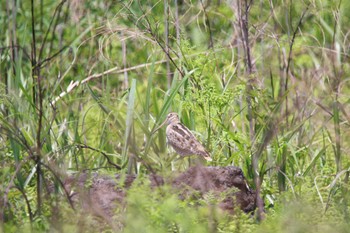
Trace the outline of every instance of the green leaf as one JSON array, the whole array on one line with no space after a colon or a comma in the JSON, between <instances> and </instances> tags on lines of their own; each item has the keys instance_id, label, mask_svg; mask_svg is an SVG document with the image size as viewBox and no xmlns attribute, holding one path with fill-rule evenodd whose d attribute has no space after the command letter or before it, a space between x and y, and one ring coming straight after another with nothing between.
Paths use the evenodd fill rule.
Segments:
<instances>
[{"instance_id":1,"label":"green leaf","mask_svg":"<svg viewBox=\"0 0 350 233\"><path fill-rule=\"evenodd\" d=\"M136 95L136 79L133 79L131 85L128 102L127 108L126 127L124 138L124 146L122 152L122 158L123 164L125 164L128 158L129 136L130 137L132 125L133 123L134 108Z\"/></svg>"}]
</instances>

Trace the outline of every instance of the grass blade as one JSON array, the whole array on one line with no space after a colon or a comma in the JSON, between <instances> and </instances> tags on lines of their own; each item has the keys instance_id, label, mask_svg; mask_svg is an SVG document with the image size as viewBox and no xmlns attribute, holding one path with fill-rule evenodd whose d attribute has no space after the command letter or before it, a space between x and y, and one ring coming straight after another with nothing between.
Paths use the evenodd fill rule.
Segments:
<instances>
[{"instance_id":1,"label":"grass blade","mask_svg":"<svg viewBox=\"0 0 350 233\"><path fill-rule=\"evenodd\" d=\"M131 132L131 130L133 122L134 109L136 94L136 79L133 79L132 81L130 90L129 95L127 110L126 124L126 128L124 138L124 146L122 152L122 161L124 165L128 159L128 154L129 140Z\"/></svg>"}]
</instances>

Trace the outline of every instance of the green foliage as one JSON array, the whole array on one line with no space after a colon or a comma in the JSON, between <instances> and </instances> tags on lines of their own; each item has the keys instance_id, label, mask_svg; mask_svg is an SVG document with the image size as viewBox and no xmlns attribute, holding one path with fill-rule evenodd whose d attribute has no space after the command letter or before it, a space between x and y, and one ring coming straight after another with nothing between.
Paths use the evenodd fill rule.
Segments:
<instances>
[{"instance_id":1,"label":"green foliage","mask_svg":"<svg viewBox=\"0 0 350 233\"><path fill-rule=\"evenodd\" d=\"M173 161L174 156L167 148L164 129L154 132L169 111L179 112L183 123L188 126L211 153L213 158L210 166L238 166L242 168L250 186L255 187L254 177L258 173L262 181L262 196L267 207L266 220L260 224L243 213L229 216L212 207L205 198L196 203L180 201L176 193L169 193L168 189L152 190L142 185L131 188L128 192L126 209L115 214L122 223L121 230L155 232L306 232L312 230L323 232L335 231L347 232L349 219L349 122L349 43L348 36L350 3L345 1L251 2L248 19L249 49L253 66L252 73L248 72L246 43L242 27L245 1L116 1L36 1L4 1L0 3L0 104L0 229L5 232L16 232L20 226L23 232L53 230L55 223L62 223L62 231L71 232L89 229L91 216L80 219L84 224L80 225L66 199L60 202L54 198L65 195L62 186L66 174L92 170L101 170L110 174L134 173L141 177L154 172L169 174L176 170L185 170L194 159L184 159L190 163ZM258 167L256 172L252 165L257 154Z\"/></svg>"},{"instance_id":2,"label":"green foliage","mask_svg":"<svg viewBox=\"0 0 350 233\"><path fill-rule=\"evenodd\" d=\"M126 224L125 232L138 232L136 231L150 232L210 232L217 228L219 231L226 232L251 232L255 226L253 219L250 219L249 216L239 212L235 217L229 215L223 212L217 207L218 199L206 197L202 201L194 200L179 200L180 193L174 193L173 189L167 187L163 187L156 189L150 189L149 186L135 186L128 191L128 207L125 220Z\"/></svg>"},{"instance_id":3,"label":"green foliage","mask_svg":"<svg viewBox=\"0 0 350 233\"><path fill-rule=\"evenodd\" d=\"M304 189L303 197L297 200L286 197L281 198L282 202L277 203L273 211L269 212L265 221L260 226L258 232L307 232L311 231L316 232L327 232L331 231L338 232L348 232L349 223L343 221L342 217L337 207L333 207L325 213L322 204L316 202L308 192L307 194L307 189Z\"/></svg>"}]
</instances>

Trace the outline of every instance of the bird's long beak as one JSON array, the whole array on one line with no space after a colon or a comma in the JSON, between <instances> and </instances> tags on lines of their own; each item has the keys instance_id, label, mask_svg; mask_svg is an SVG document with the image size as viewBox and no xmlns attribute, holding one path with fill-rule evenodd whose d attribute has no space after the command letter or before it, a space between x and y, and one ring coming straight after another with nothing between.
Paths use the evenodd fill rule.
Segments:
<instances>
[{"instance_id":1,"label":"bird's long beak","mask_svg":"<svg viewBox=\"0 0 350 233\"><path fill-rule=\"evenodd\" d=\"M152 135L153 134L161 128L167 121L167 120L166 118L162 124L161 122L161 125L156 128L156 129L152 131Z\"/></svg>"}]
</instances>

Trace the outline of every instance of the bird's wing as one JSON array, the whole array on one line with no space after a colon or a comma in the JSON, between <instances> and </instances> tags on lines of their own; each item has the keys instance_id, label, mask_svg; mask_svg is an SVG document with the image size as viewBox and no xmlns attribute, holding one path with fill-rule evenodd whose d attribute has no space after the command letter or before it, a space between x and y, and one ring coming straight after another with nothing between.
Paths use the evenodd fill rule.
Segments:
<instances>
[{"instance_id":1,"label":"bird's wing","mask_svg":"<svg viewBox=\"0 0 350 233\"><path fill-rule=\"evenodd\" d=\"M167 128L167 132L166 132L168 140L168 143L174 148L176 152L183 156L188 155L193 155L191 154L199 155L203 156L206 159L210 161L210 156L209 154L204 147L196 138L192 133L187 127L180 123L176 123L178 124L170 124Z\"/></svg>"},{"instance_id":2,"label":"bird's wing","mask_svg":"<svg viewBox=\"0 0 350 233\"><path fill-rule=\"evenodd\" d=\"M172 125L172 129L175 131L181 136L187 140L193 139L197 141L198 141L191 131L184 125L181 123L176 124Z\"/></svg>"}]
</instances>

